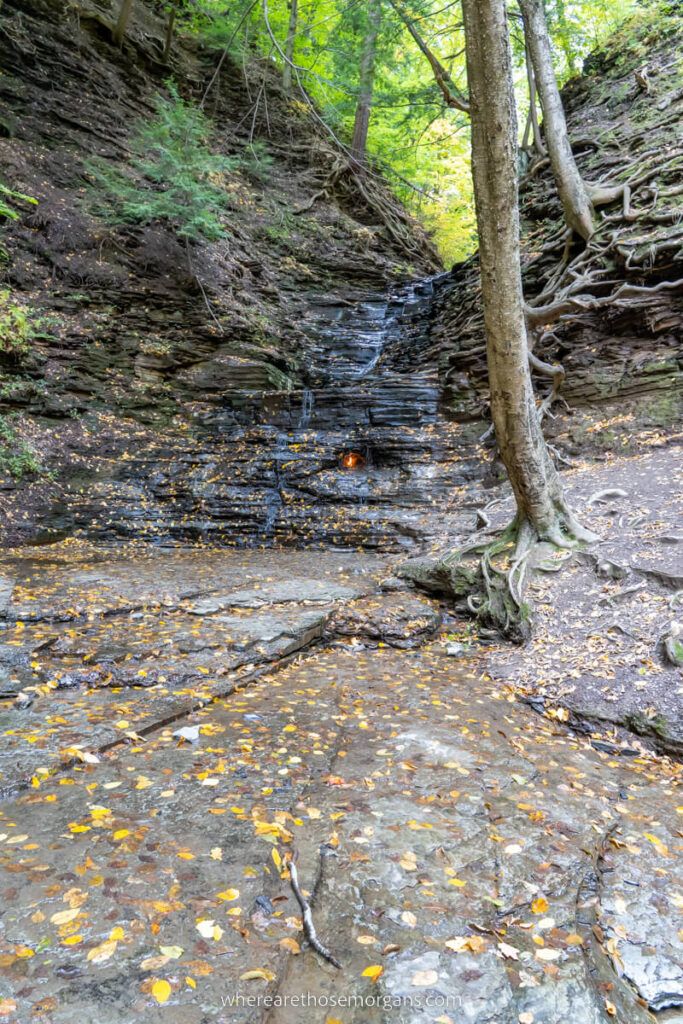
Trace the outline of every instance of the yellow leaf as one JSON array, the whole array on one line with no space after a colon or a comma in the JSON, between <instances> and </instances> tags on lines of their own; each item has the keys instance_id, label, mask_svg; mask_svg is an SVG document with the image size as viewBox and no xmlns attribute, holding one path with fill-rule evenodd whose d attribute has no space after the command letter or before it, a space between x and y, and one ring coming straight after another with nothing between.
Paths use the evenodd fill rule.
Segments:
<instances>
[{"instance_id":1,"label":"yellow leaf","mask_svg":"<svg viewBox=\"0 0 683 1024\"><path fill-rule=\"evenodd\" d=\"M361 976L370 978L374 984L384 972L384 967L381 965L372 965L364 969Z\"/></svg>"},{"instance_id":2,"label":"yellow leaf","mask_svg":"<svg viewBox=\"0 0 683 1024\"><path fill-rule=\"evenodd\" d=\"M359 944L366 945L370 945L375 943L378 941L375 936L368 934L362 934L357 937L356 940Z\"/></svg>"},{"instance_id":3,"label":"yellow leaf","mask_svg":"<svg viewBox=\"0 0 683 1024\"><path fill-rule=\"evenodd\" d=\"M669 852L667 846L655 835L646 832L644 835L655 847L662 856L669 856Z\"/></svg>"},{"instance_id":4,"label":"yellow leaf","mask_svg":"<svg viewBox=\"0 0 683 1024\"><path fill-rule=\"evenodd\" d=\"M272 859L279 872L281 870L282 860L280 855L277 849L273 848L271 853Z\"/></svg>"},{"instance_id":5,"label":"yellow leaf","mask_svg":"<svg viewBox=\"0 0 683 1024\"><path fill-rule=\"evenodd\" d=\"M170 996L172 991L169 982L163 979L159 979L154 981L151 988L151 993L158 1004L164 1004Z\"/></svg>"},{"instance_id":6,"label":"yellow leaf","mask_svg":"<svg viewBox=\"0 0 683 1024\"><path fill-rule=\"evenodd\" d=\"M86 958L87 960L96 964L106 962L113 954L117 947L117 941L108 940L88 951Z\"/></svg>"},{"instance_id":7,"label":"yellow leaf","mask_svg":"<svg viewBox=\"0 0 683 1024\"><path fill-rule=\"evenodd\" d=\"M124 839L130 834L129 830L125 829L121 829L113 832L113 839L118 841Z\"/></svg>"},{"instance_id":8,"label":"yellow leaf","mask_svg":"<svg viewBox=\"0 0 683 1024\"><path fill-rule=\"evenodd\" d=\"M204 938L211 938L215 941L219 941L223 934L223 929L212 920L201 920L196 925L197 929Z\"/></svg>"},{"instance_id":9,"label":"yellow leaf","mask_svg":"<svg viewBox=\"0 0 683 1024\"><path fill-rule=\"evenodd\" d=\"M153 783L150 779L143 775L139 775L137 780L135 788L138 790L143 790L153 785Z\"/></svg>"},{"instance_id":10,"label":"yellow leaf","mask_svg":"<svg viewBox=\"0 0 683 1024\"><path fill-rule=\"evenodd\" d=\"M457 887L462 887L466 886L466 882L458 878L451 878L448 880L448 884Z\"/></svg>"},{"instance_id":11,"label":"yellow leaf","mask_svg":"<svg viewBox=\"0 0 683 1024\"><path fill-rule=\"evenodd\" d=\"M119 941L125 938L125 934L124 930L121 926L117 926L112 929L109 938L113 941Z\"/></svg>"},{"instance_id":12,"label":"yellow leaf","mask_svg":"<svg viewBox=\"0 0 683 1024\"><path fill-rule=\"evenodd\" d=\"M275 977L274 973L266 969L260 968L249 970L240 975L240 980L258 980L273 981Z\"/></svg>"},{"instance_id":13,"label":"yellow leaf","mask_svg":"<svg viewBox=\"0 0 683 1024\"><path fill-rule=\"evenodd\" d=\"M192 977L186 976L185 978L185 982L190 988L195 989L196 989L196 982Z\"/></svg>"},{"instance_id":14,"label":"yellow leaf","mask_svg":"<svg viewBox=\"0 0 683 1024\"><path fill-rule=\"evenodd\" d=\"M219 847L213 847L210 852L210 856L213 860L222 861L222 849Z\"/></svg>"},{"instance_id":15,"label":"yellow leaf","mask_svg":"<svg viewBox=\"0 0 683 1024\"><path fill-rule=\"evenodd\" d=\"M409 911L404 911L401 915L402 922L412 928L416 926L417 920L415 914Z\"/></svg>"},{"instance_id":16,"label":"yellow leaf","mask_svg":"<svg viewBox=\"0 0 683 1024\"><path fill-rule=\"evenodd\" d=\"M534 914L542 914L546 913L549 907L548 901L545 897L541 896L532 901L531 909Z\"/></svg>"},{"instance_id":17,"label":"yellow leaf","mask_svg":"<svg viewBox=\"0 0 683 1024\"><path fill-rule=\"evenodd\" d=\"M176 946L160 946L159 948L162 955L171 959L177 959L181 957L184 951L182 947Z\"/></svg>"},{"instance_id":18,"label":"yellow leaf","mask_svg":"<svg viewBox=\"0 0 683 1024\"><path fill-rule=\"evenodd\" d=\"M217 894L217 898L221 900L230 902L235 900L239 898L240 893L238 889L231 888ZM277 851L273 851L274 853Z\"/></svg>"},{"instance_id":19,"label":"yellow leaf","mask_svg":"<svg viewBox=\"0 0 683 1024\"><path fill-rule=\"evenodd\" d=\"M56 925L62 925L74 920L80 912L79 907L58 912L57 912L51 916L50 921Z\"/></svg>"},{"instance_id":20,"label":"yellow leaf","mask_svg":"<svg viewBox=\"0 0 683 1024\"><path fill-rule=\"evenodd\" d=\"M300 953L300 946L298 942L294 939L290 937L287 937L280 940L279 945L283 948L288 950L295 955Z\"/></svg>"},{"instance_id":21,"label":"yellow leaf","mask_svg":"<svg viewBox=\"0 0 683 1024\"><path fill-rule=\"evenodd\" d=\"M75 934L63 939L61 944L69 946L78 944L83 941L83 935Z\"/></svg>"}]
</instances>

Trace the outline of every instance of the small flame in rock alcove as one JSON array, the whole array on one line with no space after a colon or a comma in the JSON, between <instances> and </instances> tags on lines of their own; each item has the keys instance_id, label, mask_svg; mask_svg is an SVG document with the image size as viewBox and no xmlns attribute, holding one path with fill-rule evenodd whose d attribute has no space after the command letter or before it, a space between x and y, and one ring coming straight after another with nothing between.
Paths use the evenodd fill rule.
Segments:
<instances>
[{"instance_id":1,"label":"small flame in rock alcove","mask_svg":"<svg viewBox=\"0 0 683 1024\"><path fill-rule=\"evenodd\" d=\"M340 460L340 464L343 469L358 469L363 467L366 461L363 455L354 451L350 451L343 454Z\"/></svg>"}]
</instances>

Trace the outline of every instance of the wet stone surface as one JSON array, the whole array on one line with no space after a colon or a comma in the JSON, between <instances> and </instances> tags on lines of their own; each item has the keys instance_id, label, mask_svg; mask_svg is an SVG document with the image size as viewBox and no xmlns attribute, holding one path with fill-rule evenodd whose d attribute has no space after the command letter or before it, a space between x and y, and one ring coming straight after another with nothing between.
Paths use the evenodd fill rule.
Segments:
<instances>
[{"instance_id":1,"label":"wet stone surface","mask_svg":"<svg viewBox=\"0 0 683 1024\"><path fill-rule=\"evenodd\" d=\"M233 688L258 665L274 662L320 640L335 607L378 589L375 576L385 571L380 560L342 554L249 552L127 552L68 543L4 559L14 574L13 596L0 620L0 725L0 791L26 784L37 770L50 770L87 752L121 741L127 732L143 731ZM425 601L422 610L434 614Z\"/></svg>"},{"instance_id":2,"label":"wet stone surface","mask_svg":"<svg viewBox=\"0 0 683 1024\"><path fill-rule=\"evenodd\" d=\"M41 1014L53 1024L81 1019L113 1024L131 1021L250 1022L409 1022L584 1024L640 1024L680 1003L681 801L678 769L664 758L612 756L519 704L507 689L486 679L481 655L461 666L438 647L413 652L321 650L173 723L37 782L0 807L0 998L16 1005L16 1020L27 1021ZM343 963L338 972L307 947L284 863L296 850L301 887L312 893L317 934ZM197 742L184 742L173 732L198 726ZM280 998L273 1009L254 1004L266 996Z\"/></svg>"}]
</instances>

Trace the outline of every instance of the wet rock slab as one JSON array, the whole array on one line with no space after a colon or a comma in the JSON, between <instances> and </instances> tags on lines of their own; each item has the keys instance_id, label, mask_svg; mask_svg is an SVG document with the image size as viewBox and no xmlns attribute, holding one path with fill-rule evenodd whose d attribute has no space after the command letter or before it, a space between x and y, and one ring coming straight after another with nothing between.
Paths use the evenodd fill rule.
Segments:
<instances>
[{"instance_id":1,"label":"wet rock slab","mask_svg":"<svg viewBox=\"0 0 683 1024\"><path fill-rule=\"evenodd\" d=\"M662 760L615 758L510 700L509 692L481 678L483 662L466 672L436 650L318 653L138 741L117 747L97 763L82 763L3 804L0 822L1 961L0 998L14 1000L21 1021L48 1007L51 1024L83 1019L118 1024L131 1020L289 1024L302 1019L321 1024L338 1012L345 1024L425 1024L445 1015L459 1024L517 1024L526 1018L547 1024L651 1023L648 1009L681 990L672 969L677 953L671 899L661 926L653 919L656 908L680 885L674 873L681 853L676 769ZM314 915L318 934L343 963L339 972L307 950L282 858L295 848L302 887L315 894ZM198 732L197 743L185 743L172 734L184 725ZM268 995L290 1003L269 1010L252 1002ZM658 974L637 972L638 954L658 965Z\"/></svg>"},{"instance_id":2,"label":"wet rock slab","mask_svg":"<svg viewBox=\"0 0 683 1024\"><path fill-rule=\"evenodd\" d=\"M357 642L371 646L380 644L401 648L416 647L425 642L440 626L442 617L437 605L420 596L404 592L400 593L386 593L350 603L334 611L326 627L326 634L329 640L336 638L350 638Z\"/></svg>"},{"instance_id":3,"label":"wet rock slab","mask_svg":"<svg viewBox=\"0 0 683 1024\"><path fill-rule=\"evenodd\" d=\"M334 607L377 588L373 573L384 573L383 563L342 554L196 551L143 553L68 544L61 547L30 551L6 560L17 574L13 600L8 603L0 631L0 786L4 793L29 782L37 771L53 770L80 756L78 748L93 753L122 741L127 733L143 732L231 689L254 667L284 658L320 640ZM31 706L21 709L13 700L22 691L30 696Z\"/></svg>"}]
</instances>

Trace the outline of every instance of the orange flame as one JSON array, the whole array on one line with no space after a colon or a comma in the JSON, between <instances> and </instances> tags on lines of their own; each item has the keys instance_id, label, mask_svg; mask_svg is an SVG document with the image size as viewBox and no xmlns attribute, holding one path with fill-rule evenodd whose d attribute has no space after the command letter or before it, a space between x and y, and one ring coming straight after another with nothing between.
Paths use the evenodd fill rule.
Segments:
<instances>
[{"instance_id":1,"label":"orange flame","mask_svg":"<svg viewBox=\"0 0 683 1024\"><path fill-rule=\"evenodd\" d=\"M357 452L352 451L345 453L341 458L340 463L343 469L353 469L361 467L365 464L365 460L363 456Z\"/></svg>"}]
</instances>

